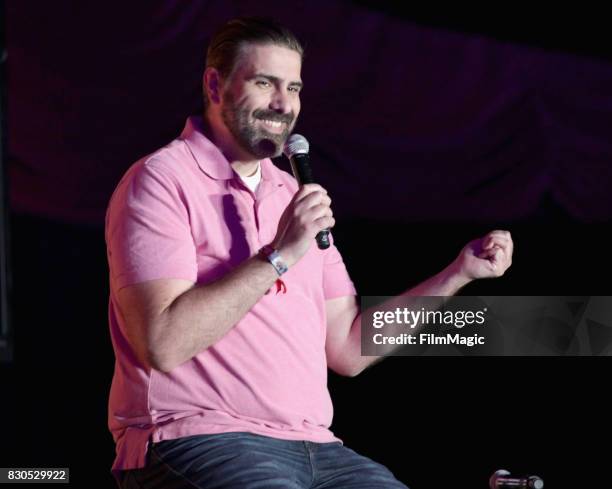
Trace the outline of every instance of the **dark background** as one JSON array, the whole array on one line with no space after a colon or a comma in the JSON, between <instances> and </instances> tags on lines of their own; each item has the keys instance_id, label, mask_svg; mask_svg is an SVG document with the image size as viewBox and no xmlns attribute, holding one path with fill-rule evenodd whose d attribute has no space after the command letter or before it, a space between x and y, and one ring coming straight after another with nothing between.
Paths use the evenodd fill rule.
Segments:
<instances>
[{"instance_id":1,"label":"dark background","mask_svg":"<svg viewBox=\"0 0 612 489\"><path fill-rule=\"evenodd\" d=\"M8 134L7 165L10 179L10 262L13 276L11 300L15 346L14 363L0 366L2 435L1 467L70 467L75 487L114 487L109 472L115 449L106 425L107 396L114 367L107 322L108 284L103 227L104 208L116 182L134 160L175 138L187 115L199 112L203 51L212 29L232 16L248 13L275 14L308 41L301 131L311 139L316 174L332 195L338 219L334 235L358 289L363 295L391 295L418 283L450 262L466 242L493 229L510 229L516 246L513 266L503 278L470 284L463 295L610 295L611 244L610 151L608 139L612 125L611 55L602 14L596 9L536 11L517 7L494 10L403 9L391 2L295 2L148 2L140 4L22 1L5 4L8 53ZM412 488L486 487L489 475L498 468L541 475L549 487L604 487L607 454L602 446L610 437L609 361L605 358L400 358L390 358L352 380L330 375L330 389L335 403L334 432L350 447L383 463ZM470 63L469 78L439 82L456 73L456 57ZM475 83L479 87L469 103L466 95Z\"/></svg>"}]
</instances>

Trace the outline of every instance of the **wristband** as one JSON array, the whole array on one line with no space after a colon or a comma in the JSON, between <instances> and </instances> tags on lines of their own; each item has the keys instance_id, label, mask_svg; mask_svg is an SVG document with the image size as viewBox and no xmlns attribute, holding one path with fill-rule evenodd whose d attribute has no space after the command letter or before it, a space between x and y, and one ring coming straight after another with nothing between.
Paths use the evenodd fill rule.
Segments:
<instances>
[{"instance_id":1,"label":"wristband","mask_svg":"<svg viewBox=\"0 0 612 489\"><path fill-rule=\"evenodd\" d=\"M280 255L279 252L270 245L266 245L259 250L259 255L268 261L274 268L279 276L287 272L288 268L286 264Z\"/></svg>"}]
</instances>

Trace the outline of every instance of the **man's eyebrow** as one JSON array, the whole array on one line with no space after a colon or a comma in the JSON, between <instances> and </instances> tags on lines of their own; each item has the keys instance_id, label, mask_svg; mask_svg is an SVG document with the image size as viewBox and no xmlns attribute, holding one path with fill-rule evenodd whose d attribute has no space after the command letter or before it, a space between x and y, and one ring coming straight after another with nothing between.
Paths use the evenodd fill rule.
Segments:
<instances>
[{"instance_id":1,"label":"man's eyebrow","mask_svg":"<svg viewBox=\"0 0 612 489\"><path fill-rule=\"evenodd\" d=\"M273 75L271 75L263 73L255 73L252 78L262 78L266 79L271 82L276 84L280 84L282 81L282 79ZM289 86L302 88L303 86L303 82L301 81L293 81L289 83Z\"/></svg>"}]
</instances>

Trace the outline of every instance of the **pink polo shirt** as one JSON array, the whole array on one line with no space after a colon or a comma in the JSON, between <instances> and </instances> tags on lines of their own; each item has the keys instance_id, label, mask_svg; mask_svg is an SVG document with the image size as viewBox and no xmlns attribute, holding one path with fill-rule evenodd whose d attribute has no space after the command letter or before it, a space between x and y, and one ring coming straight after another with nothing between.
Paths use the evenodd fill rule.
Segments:
<instances>
[{"instance_id":1,"label":"pink polo shirt","mask_svg":"<svg viewBox=\"0 0 612 489\"><path fill-rule=\"evenodd\" d=\"M125 333L127 327L116 306L117 293L122 287L159 278L178 278L204 284L223 276L273 240L281 214L297 189L295 178L275 167L269 159L261 161L262 179L255 195L243 184L220 151L201 132L201 118L191 117L181 136L162 149L135 163L125 174L111 198L106 217L106 238L110 277L109 324L116 361L109 402L109 427L116 443L116 457L112 471L144 467L148 443L192 435L244 431L283 439L325 442L338 440L329 429L333 412L327 385L325 300L356 293L336 246L322 252L313 244L307 254L282 277L288 289L285 294L277 294L275 286L219 341L169 373L146 369L137 359Z\"/></svg>"}]
</instances>

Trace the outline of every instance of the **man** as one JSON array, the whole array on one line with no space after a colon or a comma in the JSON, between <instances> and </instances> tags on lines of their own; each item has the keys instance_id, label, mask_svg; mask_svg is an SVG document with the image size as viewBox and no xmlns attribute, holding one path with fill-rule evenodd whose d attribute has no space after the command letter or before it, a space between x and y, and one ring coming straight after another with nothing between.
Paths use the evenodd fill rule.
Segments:
<instances>
[{"instance_id":1,"label":"man","mask_svg":"<svg viewBox=\"0 0 612 489\"><path fill-rule=\"evenodd\" d=\"M109 318L116 363L109 405L109 424L118 448L113 472L123 488L354 488L406 488L385 467L346 448L330 431L332 404L327 389L327 367L342 375L355 376L377 358L360 356L360 316L356 293L337 248L319 250L313 243L317 232L334 225L330 198L322 187L311 183L300 188L291 176L274 167L269 158L279 155L300 111L302 48L291 32L273 22L251 18L230 21L211 39L203 82L206 107L204 118L190 117L180 138L130 167L112 197L107 214L106 233L111 286ZM467 245L452 265L406 294L450 296L474 278L500 276L509 267L513 242L506 231L495 231Z\"/></svg>"}]
</instances>

